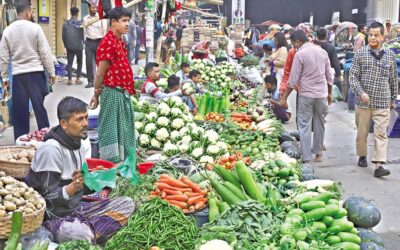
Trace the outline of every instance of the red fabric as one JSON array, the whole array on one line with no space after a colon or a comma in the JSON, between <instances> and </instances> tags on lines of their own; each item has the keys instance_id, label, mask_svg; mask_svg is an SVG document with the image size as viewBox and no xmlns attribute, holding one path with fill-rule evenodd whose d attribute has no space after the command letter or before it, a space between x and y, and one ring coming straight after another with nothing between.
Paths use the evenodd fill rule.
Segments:
<instances>
[{"instance_id":1,"label":"red fabric","mask_svg":"<svg viewBox=\"0 0 400 250\"><path fill-rule=\"evenodd\" d=\"M205 54L194 53L192 57L192 59L206 59L209 57L207 56L209 55Z\"/></svg>"},{"instance_id":2,"label":"red fabric","mask_svg":"<svg viewBox=\"0 0 400 250\"><path fill-rule=\"evenodd\" d=\"M243 48L235 48L234 53L236 58L241 58L245 56L245 52L244 52Z\"/></svg>"},{"instance_id":3,"label":"red fabric","mask_svg":"<svg viewBox=\"0 0 400 250\"><path fill-rule=\"evenodd\" d=\"M296 49L295 48L291 48L288 53L288 56L285 65L284 69L284 73L280 86L280 91L285 91L288 85L288 82L294 58L296 53Z\"/></svg>"},{"instance_id":4,"label":"red fabric","mask_svg":"<svg viewBox=\"0 0 400 250\"><path fill-rule=\"evenodd\" d=\"M111 88L121 87L127 91L131 94L135 94L134 85L133 72L127 57L128 51L123 40L116 37L112 31L110 30L104 37L101 41L98 47L96 55L96 64L99 65L99 62L106 60L110 62L109 68L107 70L103 82L104 85Z\"/></svg>"},{"instance_id":5,"label":"red fabric","mask_svg":"<svg viewBox=\"0 0 400 250\"><path fill-rule=\"evenodd\" d=\"M146 87L147 83L150 83L148 82L152 83L157 86L155 82L151 79L150 78L146 78L145 82L141 85L141 93L146 93Z\"/></svg>"},{"instance_id":6,"label":"red fabric","mask_svg":"<svg viewBox=\"0 0 400 250\"><path fill-rule=\"evenodd\" d=\"M100 20L104 18L104 14L103 9L102 2L103 1L99 0L97 8ZM119 7L123 6L122 4L122 0L111 0L109 1L114 1L114 5L115 7Z\"/></svg>"}]
</instances>

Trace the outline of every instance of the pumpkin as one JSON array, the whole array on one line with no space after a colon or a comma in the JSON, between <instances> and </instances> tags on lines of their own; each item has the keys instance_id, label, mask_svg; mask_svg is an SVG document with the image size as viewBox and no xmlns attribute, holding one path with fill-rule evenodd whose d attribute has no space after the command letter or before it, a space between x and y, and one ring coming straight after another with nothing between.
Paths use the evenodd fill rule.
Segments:
<instances>
[{"instance_id":1,"label":"pumpkin","mask_svg":"<svg viewBox=\"0 0 400 250\"><path fill-rule=\"evenodd\" d=\"M280 143L282 143L286 141L291 141L295 142L297 140L293 137L292 137L290 133L286 131L282 133L279 139Z\"/></svg>"},{"instance_id":2,"label":"pumpkin","mask_svg":"<svg viewBox=\"0 0 400 250\"><path fill-rule=\"evenodd\" d=\"M302 164L301 169L301 173L304 175L310 175L314 174L314 169L312 165L308 164Z\"/></svg>"},{"instance_id":3,"label":"pumpkin","mask_svg":"<svg viewBox=\"0 0 400 250\"><path fill-rule=\"evenodd\" d=\"M300 136L298 131L294 131L290 132L290 135L296 139L298 141L300 141Z\"/></svg>"},{"instance_id":4,"label":"pumpkin","mask_svg":"<svg viewBox=\"0 0 400 250\"><path fill-rule=\"evenodd\" d=\"M379 246L382 246L383 248L384 244L383 239L375 232L371 230L363 228L357 228L358 232L358 236L360 237L362 242L367 243L374 243Z\"/></svg>"},{"instance_id":5,"label":"pumpkin","mask_svg":"<svg viewBox=\"0 0 400 250\"><path fill-rule=\"evenodd\" d=\"M359 227L367 228L371 228L375 226L380 222L381 218L381 214L377 207L369 201L361 197L349 197L342 206L347 210L349 220Z\"/></svg>"},{"instance_id":6,"label":"pumpkin","mask_svg":"<svg viewBox=\"0 0 400 250\"><path fill-rule=\"evenodd\" d=\"M360 245L360 250L385 250L385 248L376 244L377 243L371 242L362 242Z\"/></svg>"},{"instance_id":7,"label":"pumpkin","mask_svg":"<svg viewBox=\"0 0 400 250\"><path fill-rule=\"evenodd\" d=\"M293 141L285 141L281 143L281 149L283 152L287 150L288 148L293 147L294 143Z\"/></svg>"}]
</instances>

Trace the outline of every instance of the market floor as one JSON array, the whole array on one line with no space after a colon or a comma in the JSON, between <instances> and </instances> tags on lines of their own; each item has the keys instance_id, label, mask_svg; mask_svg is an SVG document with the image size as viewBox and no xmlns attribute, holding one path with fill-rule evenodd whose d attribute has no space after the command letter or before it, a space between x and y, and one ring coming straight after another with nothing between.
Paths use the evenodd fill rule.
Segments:
<instances>
[{"instance_id":1,"label":"market floor","mask_svg":"<svg viewBox=\"0 0 400 250\"><path fill-rule=\"evenodd\" d=\"M361 168L357 166L357 159L355 147L356 129L354 119L354 113L350 113L347 109L347 103L339 102L331 105L329 114L326 120L326 136L325 140L328 150L324 152L324 163L311 163L315 166L316 174L320 179L329 179L341 182L344 190L344 198L351 196L360 196L372 201L378 207L381 212L382 218L381 222L373 229L384 238L385 250L395 250L400 249L400 219L399 215L400 195L400 157L399 153L400 149L400 139L394 138L389 139L388 152L388 162L386 166L391 170L391 175L385 178L377 178L373 177L373 171L374 167L370 162L368 168ZM373 135L370 134L369 138L368 148L371 156L373 148ZM296 128L294 119L286 125L287 130L293 130ZM292 96L292 103L295 103ZM291 110L295 110L294 106Z\"/></svg>"}]
</instances>

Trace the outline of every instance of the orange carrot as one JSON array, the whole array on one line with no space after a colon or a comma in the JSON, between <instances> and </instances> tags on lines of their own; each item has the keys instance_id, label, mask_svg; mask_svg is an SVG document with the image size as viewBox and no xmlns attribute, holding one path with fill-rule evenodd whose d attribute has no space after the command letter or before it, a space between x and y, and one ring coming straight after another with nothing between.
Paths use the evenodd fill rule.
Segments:
<instances>
[{"instance_id":1,"label":"orange carrot","mask_svg":"<svg viewBox=\"0 0 400 250\"><path fill-rule=\"evenodd\" d=\"M188 199L187 203L189 204L187 205L192 205L198 202L199 201L204 199L204 196L203 195L199 195L199 196L192 197Z\"/></svg>"},{"instance_id":2,"label":"orange carrot","mask_svg":"<svg viewBox=\"0 0 400 250\"><path fill-rule=\"evenodd\" d=\"M200 203L196 203L195 208L197 210L203 208L205 206L205 202L203 201L198 202Z\"/></svg>"},{"instance_id":3,"label":"orange carrot","mask_svg":"<svg viewBox=\"0 0 400 250\"><path fill-rule=\"evenodd\" d=\"M201 193L188 192L183 193L190 198L191 197L196 197L200 195L204 195L200 192Z\"/></svg>"},{"instance_id":4,"label":"orange carrot","mask_svg":"<svg viewBox=\"0 0 400 250\"><path fill-rule=\"evenodd\" d=\"M163 191L162 190L161 197L164 199L167 195L167 193Z\"/></svg>"},{"instance_id":5,"label":"orange carrot","mask_svg":"<svg viewBox=\"0 0 400 250\"><path fill-rule=\"evenodd\" d=\"M181 178L183 182L189 186L193 191L198 193L202 191L201 190L199 186L199 185L196 184L192 182L189 178L185 176L186 177L183 177Z\"/></svg>"},{"instance_id":6,"label":"orange carrot","mask_svg":"<svg viewBox=\"0 0 400 250\"><path fill-rule=\"evenodd\" d=\"M163 191L170 195L182 195L182 192L177 190L163 189Z\"/></svg>"},{"instance_id":7,"label":"orange carrot","mask_svg":"<svg viewBox=\"0 0 400 250\"><path fill-rule=\"evenodd\" d=\"M187 213L191 210L187 209L183 209L181 210L185 213Z\"/></svg>"},{"instance_id":8,"label":"orange carrot","mask_svg":"<svg viewBox=\"0 0 400 250\"><path fill-rule=\"evenodd\" d=\"M170 196L166 196L165 199L168 200L184 201L187 201L188 200L188 196L184 195L168 195Z\"/></svg>"},{"instance_id":9,"label":"orange carrot","mask_svg":"<svg viewBox=\"0 0 400 250\"><path fill-rule=\"evenodd\" d=\"M175 190L178 189L167 184L159 182L156 182L155 185L159 190L168 189L173 190Z\"/></svg>"},{"instance_id":10,"label":"orange carrot","mask_svg":"<svg viewBox=\"0 0 400 250\"><path fill-rule=\"evenodd\" d=\"M184 208L188 208L188 207L187 203L179 201L173 200L166 200L169 204L178 206L178 207L183 209Z\"/></svg>"},{"instance_id":11,"label":"orange carrot","mask_svg":"<svg viewBox=\"0 0 400 250\"><path fill-rule=\"evenodd\" d=\"M189 211L195 211L195 209L196 211L195 206L190 206L189 209Z\"/></svg>"},{"instance_id":12,"label":"orange carrot","mask_svg":"<svg viewBox=\"0 0 400 250\"><path fill-rule=\"evenodd\" d=\"M170 178L171 179L162 178L164 179L159 179L158 182L163 183L164 183L173 187L181 188L185 188L189 187L189 186L182 182L178 180Z\"/></svg>"}]
</instances>

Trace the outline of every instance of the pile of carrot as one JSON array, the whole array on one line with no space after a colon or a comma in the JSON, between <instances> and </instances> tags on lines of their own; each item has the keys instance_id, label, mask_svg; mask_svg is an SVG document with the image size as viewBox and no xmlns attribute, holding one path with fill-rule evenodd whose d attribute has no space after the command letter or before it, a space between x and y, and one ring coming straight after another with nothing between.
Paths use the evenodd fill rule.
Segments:
<instances>
[{"instance_id":1,"label":"pile of carrot","mask_svg":"<svg viewBox=\"0 0 400 250\"><path fill-rule=\"evenodd\" d=\"M186 176L176 179L166 174L162 174L157 182L155 182L156 190L150 192L150 198L155 197L159 197L168 202L169 204L181 209L185 213L194 211L199 210L205 207L207 203L207 190L202 190L199 185L193 182Z\"/></svg>"}]
</instances>

